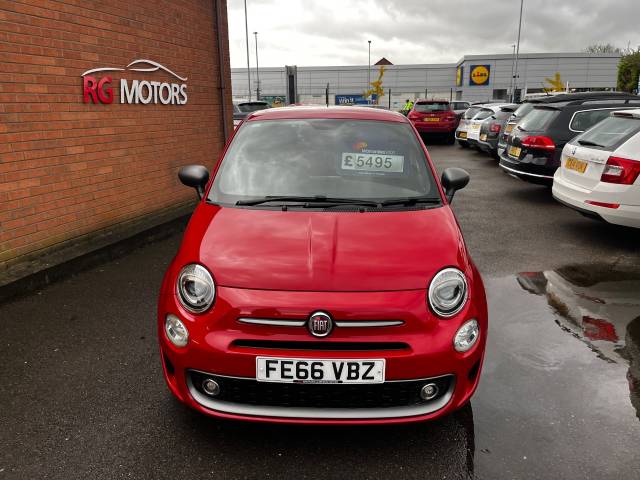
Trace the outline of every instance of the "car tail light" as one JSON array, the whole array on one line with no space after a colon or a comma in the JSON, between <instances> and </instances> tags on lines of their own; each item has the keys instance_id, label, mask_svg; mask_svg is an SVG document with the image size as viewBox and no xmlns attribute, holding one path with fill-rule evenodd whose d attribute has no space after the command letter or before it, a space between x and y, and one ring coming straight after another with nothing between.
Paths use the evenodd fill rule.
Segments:
<instances>
[{"instance_id":1,"label":"car tail light","mask_svg":"<svg viewBox=\"0 0 640 480\"><path fill-rule=\"evenodd\" d=\"M555 144L551 138L544 136L527 136L521 142L522 146L532 149L555 150Z\"/></svg>"},{"instance_id":2,"label":"car tail light","mask_svg":"<svg viewBox=\"0 0 640 480\"><path fill-rule=\"evenodd\" d=\"M600 206L600 207L616 209L619 208L620 204L603 202L596 201L590 200L586 200L585 203L596 206Z\"/></svg>"},{"instance_id":3,"label":"car tail light","mask_svg":"<svg viewBox=\"0 0 640 480\"><path fill-rule=\"evenodd\" d=\"M445 115L442 119L442 120L447 121L455 121L457 117L456 116L456 115L452 113L452 114Z\"/></svg>"},{"instance_id":4,"label":"car tail light","mask_svg":"<svg viewBox=\"0 0 640 480\"><path fill-rule=\"evenodd\" d=\"M490 127L490 131L496 133L500 131L500 124L496 123L492 123Z\"/></svg>"},{"instance_id":5,"label":"car tail light","mask_svg":"<svg viewBox=\"0 0 640 480\"><path fill-rule=\"evenodd\" d=\"M634 183L640 173L640 161L632 160L619 157L611 156L608 160L603 171L600 181L603 182L619 184L630 185Z\"/></svg>"}]
</instances>

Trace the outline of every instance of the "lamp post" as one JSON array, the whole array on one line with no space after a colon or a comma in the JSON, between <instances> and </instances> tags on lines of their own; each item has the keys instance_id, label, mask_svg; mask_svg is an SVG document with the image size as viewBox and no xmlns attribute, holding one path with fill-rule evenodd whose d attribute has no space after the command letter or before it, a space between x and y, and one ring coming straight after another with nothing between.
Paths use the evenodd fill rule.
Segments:
<instances>
[{"instance_id":1,"label":"lamp post","mask_svg":"<svg viewBox=\"0 0 640 480\"><path fill-rule=\"evenodd\" d=\"M513 102L514 100L514 69L515 53L516 45L512 43L512 50L513 48L512 57L511 73L510 92L510 101Z\"/></svg>"},{"instance_id":2,"label":"lamp post","mask_svg":"<svg viewBox=\"0 0 640 480\"><path fill-rule=\"evenodd\" d=\"M256 60L256 73L257 79L256 96L257 100L260 100L260 83L259 72L258 51L258 42L257 37L258 33L257 31L253 32L255 38Z\"/></svg>"},{"instance_id":3,"label":"lamp post","mask_svg":"<svg viewBox=\"0 0 640 480\"><path fill-rule=\"evenodd\" d=\"M524 0L521 0L518 32L514 65L513 84L514 82L513 93L515 100L515 91L517 86L518 68L518 61L520 45L521 30L522 22L523 4Z\"/></svg>"},{"instance_id":4,"label":"lamp post","mask_svg":"<svg viewBox=\"0 0 640 480\"><path fill-rule=\"evenodd\" d=\"M371 40L368 40L368 53L369 51L368 58L368 81L367 90L369 90L371 86L370 75L371 77ZM367 103L371 103L369 99L367 99Z\"/></svg>"},{"instance_id":5,"label":"lamp post","mask_svg":"<svg viewBox=\"0 0 640 480\"><path fill-rule=\"evenodd\" d=\"M244 0L245 20L245 25L246 47L247 68L248 84L248 100L251 101L251 80L250 69L249 52L248 29L247 3L246 0Z\"/></svg>"}]
</instances>

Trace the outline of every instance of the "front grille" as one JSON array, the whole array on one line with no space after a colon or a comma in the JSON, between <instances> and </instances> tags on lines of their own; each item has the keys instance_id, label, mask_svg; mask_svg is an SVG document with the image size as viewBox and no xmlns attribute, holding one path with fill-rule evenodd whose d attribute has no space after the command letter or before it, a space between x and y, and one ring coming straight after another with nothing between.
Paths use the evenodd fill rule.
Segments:
<instances>
[{"instance_id":1,"label":"front grille","mask_svg":"<svg viewBox=\"0 0 640 480\"><path fill-rule=\"evenodd\" d=\"M315 342L303 341L286 341L264 340L236 340L232 342L232 346L246 348L273 349L302 350L343 351L372 351L395 350L409 350L408 344L400 342L341 342L319 341Z\"/></svg>"},{"instance_id":2,"label":"front grille","mask_svg":"<svg viewBox=\"0 0 640 480\"><path fill-rule=\"evenodd\" d=\"M434 402L446 395L452 385L453 375L429 379L387 382L380 384L304 384L259 382L253 379L233 378L207 374L195 371L189 372L192 385L199 393L206 395L202 389L202 381L206 378L213 378L220 386L220 393L214 399L237 404L270 407L283 407L359 409L364 409L419 406ZM438 396L428 401L422 400L420 396L420 389L426 383L435 383L439 390Z\"/></svg>"}]
</instances>

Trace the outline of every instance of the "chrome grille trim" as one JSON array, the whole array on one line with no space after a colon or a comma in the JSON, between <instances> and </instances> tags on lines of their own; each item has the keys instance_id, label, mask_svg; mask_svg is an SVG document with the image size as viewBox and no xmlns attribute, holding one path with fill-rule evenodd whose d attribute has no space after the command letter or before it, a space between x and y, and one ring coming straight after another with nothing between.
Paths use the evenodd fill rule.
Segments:
<instances>
[{"instance_id":1,"label":"chrome grille trim","mask_svg":"<svg viewBox=\"0 0 640 480\"><path fill-rule=\"evenodd\" d=\"M257 318L249 318L243 317L238 319L239 322L247 324L263 325L274 326L297 327L301 327L306 324L306 320L277 319Z\"/></svg>"},{"instance_id":2,"label":"chrome grille trim","mask_svg":"<svg viewBox=\"0 0 640 480\"><path fill-rule=\"evenodd\" d=\"M240 323L258 325L274 326L293 327L302 327L306 325L307 320L287 319L254 318L248 317L241 317L237 319ZM382 320L378 321L374 320L352 320L350 321L334 321L335 326L346 328L359 328L382 327L387 327L403 325L405 321L399 320Z\"/></svg>"},{"instance_id":3,"label":"chrome grille trim","mask_svg":"<svg viewBox=\"0 0 640 480\"><path fill-rule=\"evenodd\" d=\"M358 327L362 328L373 327L384 327L404 325L404 322L400 320L378 321L361 321L355 320L353 321L336 321L334 322L337 327L357 328Z\"/></svg>"},{"instance_id":4,"label":"chrome grille trim","mask_svg":"<svg viewBox=\"0 0 640 480\"><path fill-rule=\"evenodd\" d=\"M335 408L280 407L249 405L212 399L199 392L194 386L189 375L185 375L189 392L195 401L202 406L208 409L220 412L246 416L272 417L280 418L316 419L339 420L400 418L425 415L433 413L445 407L450 401L453 396L456 382L454 376L447 392L436 400L421 405L397 407L349 409Z\"/></svg>"}]
</instances>

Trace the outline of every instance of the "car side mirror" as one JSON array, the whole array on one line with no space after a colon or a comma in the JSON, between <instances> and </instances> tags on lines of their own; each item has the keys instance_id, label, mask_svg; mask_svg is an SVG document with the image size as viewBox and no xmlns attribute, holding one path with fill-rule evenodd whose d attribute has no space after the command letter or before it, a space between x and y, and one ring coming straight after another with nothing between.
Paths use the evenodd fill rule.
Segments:
<instances>
[{"instance_id":1,"label":"car side mirror","mask_svg":"<svg viewBox=\"0 0 640 480\"><path fill-rule=\"evenodd\" d=\"M195 188L200 200L204 195L204 190L209 179L209 172L207 168L201 165L188 165L183 167L179 171L178 176L180 180L184 185Z\"/></svg>"},{"instance_id":2,"label":"car side mirror","mask_svg":"<svg viewBox=\"0 0 640 480\"><path fill-rule=\"evenodd\" d=\"M459 168L454 167L445 169L442 175L441 180L442 185L445 190L445 193L448 201L451 202L456 191L462 189L469 183L470 177L466 170Z\"/></svg>"}]
</instances>

